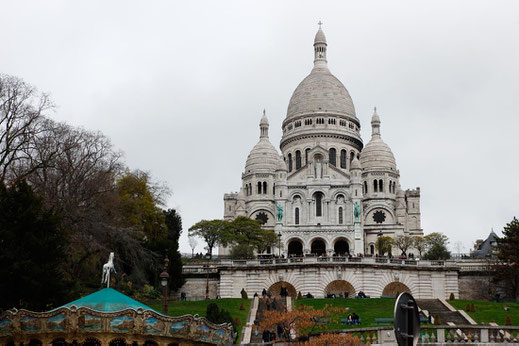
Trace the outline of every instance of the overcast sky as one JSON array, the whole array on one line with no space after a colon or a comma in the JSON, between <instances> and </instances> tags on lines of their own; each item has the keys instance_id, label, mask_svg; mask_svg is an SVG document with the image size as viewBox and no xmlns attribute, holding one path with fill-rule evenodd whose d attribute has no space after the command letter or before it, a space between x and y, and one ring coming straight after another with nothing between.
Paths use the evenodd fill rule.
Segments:
<instances>
[{"instance_id":1,"label":"overcast sky","mask_svg":"<svg viewBox=\"0 0 519 346\"><path fill-rule=\"evenodd\" d=\"M328 62L331 71L349 90L362 126L361 132L365 144L370 140L372 108L376 105L382 122L381 135L396 156L402 189L421 187L422 225L425 233L443 232L454 242L462 241L466 252L476 238L486 238L492 227L498 232L519 212L519 1L505 1L223 1L2 1L0 5L0 72L18 76L51 95L58 108L52 118L93 130L101 130L124 153L127 164L132 168L150 171L155 179L167 182L173 193L167 204L182 214L184 230L181 240L181 250L188 253L187 229L199 219L223 218L223 193L239 190L246 157L259 138L259 121L264 107L270 122L270 141L279 148L281 127L292 92L313 67L313 39L321 19L328 42ZM203 251L200 240L197 251Z\"/></svg>"}]
</instances>

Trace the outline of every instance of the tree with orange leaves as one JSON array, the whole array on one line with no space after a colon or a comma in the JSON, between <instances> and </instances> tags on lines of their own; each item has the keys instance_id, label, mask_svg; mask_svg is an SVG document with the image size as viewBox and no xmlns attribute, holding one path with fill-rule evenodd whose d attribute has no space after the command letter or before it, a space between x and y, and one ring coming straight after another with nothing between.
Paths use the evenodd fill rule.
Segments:
<instances>
[{"instance_id":1,"label":"tree with orange leaves","mask_svg":"<svg viewBox=\"0 0 519 346\"><path fill-rule=\"evenodd\" d=\"M292 311L264 311L258 327L262 330L277 330L277 326L280 325L283 331L283 339L288 341L291 340L291 335L295 333L300 339L305 339L311 333L317 329L327 329L328 323L337 322L341 315L348 311L344 308L335 307L327 304L323 309L315 309L311 306L299 305L299 309Z\"/></svg>"},{"instance_id":2,"label":"tree with orange leaves","mask_svg":"<svg viewBox=\"0 0 519 346\"><path fill-rule=\"evenodd\" d=\"M304 346L339 345L344 346L358 346L363 345L359 338L350 334L326 333L327 334L322 334L316 337L314 337L307 341L302 343L301 345Z\"/></svg>"}]
</instances>

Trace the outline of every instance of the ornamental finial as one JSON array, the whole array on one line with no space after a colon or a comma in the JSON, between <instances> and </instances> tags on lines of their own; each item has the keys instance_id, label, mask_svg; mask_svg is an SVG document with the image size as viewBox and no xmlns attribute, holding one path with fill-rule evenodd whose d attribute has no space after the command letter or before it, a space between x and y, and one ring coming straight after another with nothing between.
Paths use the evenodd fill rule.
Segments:
<instances>
[{"instance_id":1,"label":"ornamental finial","mask_svg":"<svg viewBox=\"0 0 519 346\"><path fill-rule=\"evenodd\" d=\"M319 28L320 30L323 23L320 21L318 22Z\"/></svg>"}]
</instances>

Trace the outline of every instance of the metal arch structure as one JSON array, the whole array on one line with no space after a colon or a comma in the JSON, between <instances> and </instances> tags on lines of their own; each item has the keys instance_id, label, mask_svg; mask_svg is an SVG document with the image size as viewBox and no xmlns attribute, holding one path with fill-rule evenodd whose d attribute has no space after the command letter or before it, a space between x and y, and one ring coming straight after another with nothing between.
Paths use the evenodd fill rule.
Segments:
<instances>
[{"instance_id":1,"label":"metal arch structure","mask_svg":"<svg viewBox=\"0 0 519 346\"><path fill-rule=\"evenodd\" d=\"M394 321L395 335L399 346L412 346L417 345L420 333L420 321L418 307L414 298L409 293L403 292L398 297L395 303L394 310Z\"/></svg>"}]
</instances>

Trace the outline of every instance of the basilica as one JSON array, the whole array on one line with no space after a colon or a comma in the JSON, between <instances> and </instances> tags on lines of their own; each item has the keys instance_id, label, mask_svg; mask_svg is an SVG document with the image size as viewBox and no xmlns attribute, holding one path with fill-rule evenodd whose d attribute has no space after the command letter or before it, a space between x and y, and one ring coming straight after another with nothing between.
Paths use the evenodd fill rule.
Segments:
<instances>
[{"instance_id":1,"label":"basilica","mask_svg":"<svg viewBox=\"0 0 519 346\"><path fill-rule=\"evenodd\" d=\"M381 119L375 108L371 121L371 138L365 145L360 133L361 126L348 90L329 70L327 62L327 40L320 27L314 39L314 65L309 75L297 86L289 102L286 117L282 124L281 155L269 140L269 123L264 111L259 124L260 130L259 142L253 147L246 161L239 192L224 194L224 219L231 220L238 216L245 216L262 221L264 228L274 230L279 237L281 249L268 249L267 253L282 253L286 256L314 255L374 255L377 237L384 236L396 237L400 235L422 236L420 216L420 189L402 190L399 181L400 175L395 158L389 146L383 141L381 133ZM230 249L219 247L219 255L228 255ZM398 249L392 248L393 255L398 255Z\"/></svg>"}]
</instances>

